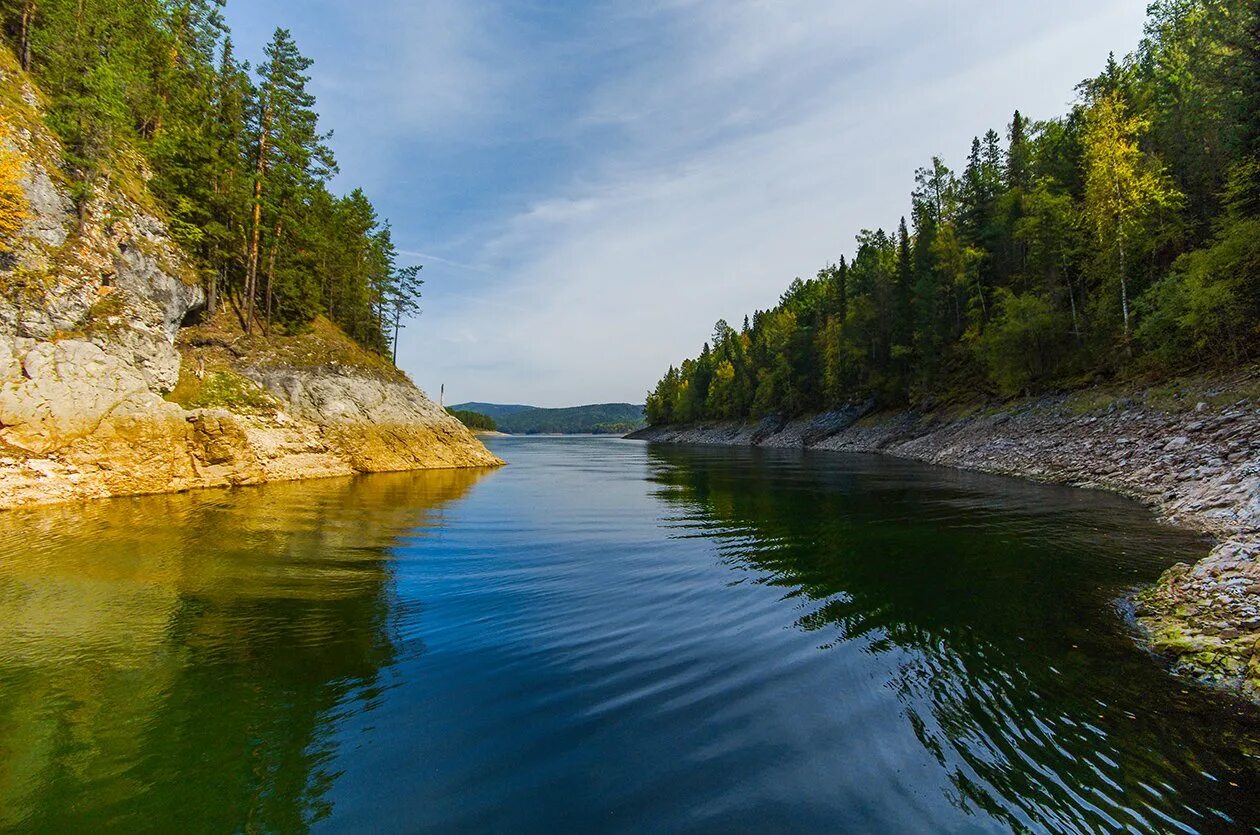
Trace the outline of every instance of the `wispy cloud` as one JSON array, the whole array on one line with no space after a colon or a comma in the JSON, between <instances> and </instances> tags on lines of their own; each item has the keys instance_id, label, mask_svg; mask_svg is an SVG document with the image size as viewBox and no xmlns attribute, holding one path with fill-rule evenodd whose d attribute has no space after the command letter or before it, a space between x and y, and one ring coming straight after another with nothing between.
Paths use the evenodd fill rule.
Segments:
<instances>
[{"instance_id":1,"label":"wispy cloud","mask_svg":"<svg viewBox=\"0 0 1260 835\"><path fill-rule=\"evenodd\" d=\"M434 262L458 269L484 273L489 271L485 267L476 265L466 264L444 258L428 253L405 249L397 249L398 254L412 259L416 259L422 262Z\"/></svg>"},{"instance_id":2,"label":"wispy cloud","mask_svg":"<svg viewBox=\"0 0 1260 835\"><path fill-rule=\"evenodd\" d=\"M959 160L974 133L1004 125L1016 106L1037 117L1061 113L1077 80L1099 69L1109 50L1126 51L1139 37L1143 9L1131 0L1064 0L1054 5L973 0L942 4L928 0L833 2L829 0L648 0L571 5L428 2L403 9L370 77L382 79L370 102L341 104L360 118L383 121L378 134L391 148L355 150L389 162L381 168L399 240L425 255L429 313L405 334L400 360L429 389L444 382L454 398L550 404L638 399L667 365L696 350L719 316L735 321L754 308L770 306L793 275L805 275L851 249L852 235L863 226L895 224L907 206L912 170L938 152ZM420 152L446 156L444 203L408 211L426 190L412 179L427 168ZM430 57L411 54L429 48L420 30L441 40ZM410 130L426 134L422 148L406 142Z\"/></svg>"}]
</instances>

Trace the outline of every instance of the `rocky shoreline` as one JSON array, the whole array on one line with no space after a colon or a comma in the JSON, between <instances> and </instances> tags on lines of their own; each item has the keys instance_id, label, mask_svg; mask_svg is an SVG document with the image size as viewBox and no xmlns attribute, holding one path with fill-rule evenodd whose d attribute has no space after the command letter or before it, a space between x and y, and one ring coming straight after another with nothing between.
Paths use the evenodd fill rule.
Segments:
<instances>
[{"instance_id":1,"label":"rocky shoreline","mask_svg":"<svg viewBox=\"0 0 1260 835\"><path fill-rule=\"evenodd\" d=\"M139 156L121 154L76 204L61 166L65 152L44 121L42 99L6 51L0 50L0 147L18 162L23 203L21 230L0 242L0 509L94 498L407 469L493 466L503 462L388 362L358 347L327 320L316 320L308 333L264 338L244 334L228 312L211 318L203 277L179 248L146 185L150 175ZM198 329L214 332L211 347L185 338Z\"/></svg>"},{"instance_id":2,"label":"rocky shoreline","mask_svg":"<svg viewBox=\"0 0 1260 835\"><path fill-rule=\"evenodd\" d=\"M187 409L149 389L135 370L90 341L64 340L37 343L11 362L0 389L0 509L99 498L414 469L496 466L502 463L464 428L408 382L383 381L352 369L242 370L241 378L257 388L249 408L217 406ZM8 343L0 339L0 360L5 360Z\"/></svg>"},{"instance_id":3,"label":"rocky shoreline","mask_svg":"<svg viewBox=\"0 0 1260 835\"><path fill-rule=\"evenodd\" d=\"M1169 660L1176 671L1260 701L1260 402L1250 398L1214 397L1169 405L1144 402L1145 398L1118 397L1101 404L1082 393L1037 399L991 411L962 416L923 411L873 414L871 403L791 421L773 417L754 423L716 423L644 429L627 437L655 442L786 447L881 453L929 463L1117 492L1145 502L1164 520L1211 535L1217 542L1208 555L1193 566L1177 564L1135 598L1137 621L1151 649Z\"/></svg>"}]
</instances>

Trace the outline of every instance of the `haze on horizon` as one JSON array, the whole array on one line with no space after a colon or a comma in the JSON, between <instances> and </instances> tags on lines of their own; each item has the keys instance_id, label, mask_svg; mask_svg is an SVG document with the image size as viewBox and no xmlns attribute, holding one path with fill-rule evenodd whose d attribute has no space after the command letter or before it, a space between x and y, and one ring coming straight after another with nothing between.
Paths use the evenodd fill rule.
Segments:
<instances>
[{"instance_id":1,"label":"haze on horizon","mask_svg":"<svg viewBox=\"0 0 1260 835\"><path fill-rule=\"evenodd\" d=\"M402 335L398 362L432 396L445 383L446 402L479 401L557 406L603 402L639 402L669 364L696 353L719 317L738 325L746 313L773 305L785 284L853 251L853 236L863 227L892 229L908 210L914 170L938 154L959 169L973 135L1004 128L1015 108L1036 119L1061 115L1073 99L1074 84L1138 44L1146 5L1138 0L1066 0L1054 4L967 0L946 7L928 0L881 2L667 0L539 3L498 0L383 0L370 4L312 0L297 18L286 0L234 0L226 10L239 49L255 62L275 26L289 26L302 50L315 60L312 84L346 183L361 184L391 223L405 262L424 263L425 311Z\"/></svg>"}]
</instances>

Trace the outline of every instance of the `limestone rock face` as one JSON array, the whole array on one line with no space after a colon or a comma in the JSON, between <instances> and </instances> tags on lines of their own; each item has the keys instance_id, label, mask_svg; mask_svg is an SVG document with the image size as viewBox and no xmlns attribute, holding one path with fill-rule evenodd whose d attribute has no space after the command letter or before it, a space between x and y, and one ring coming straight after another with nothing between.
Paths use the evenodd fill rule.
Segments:
<instances>
[{"instance_id":1,"label":"limestone rock face","mask_svg":"<svg viewBox=\"0 0 1260 835\"><path fill-rule=\"evenodd\" d=\"M105 178L93 184L91 200L76 207L57 167L63 151L43 121L38 97L17 68L0 70L0 85L13 85L16 95L0 97L0 116L13 128L1 141L22 160L28 215L17 240L4 241L0 256L0 509L35 503L426 467L486 466L500 463L464 427L427 399L399 373L340 366L253 374L257 381L278 396L275 407L186 409L164 398L181 380L181 354L174 343L183 326L206 302L197 272L173 241L152 198L134 185L149 178L142 159L117 160L130 171L129 188Z\"/></svg>"},{"instance_id":2,"label":"limestone rock face","mask_svg":"<svg viewBox=\"0 0 1260 835\"><path fill-rule=\"evenodd\" d=\"M62 189L58 188L45 168L37 163L28 163L28 174L23 187L30 209L27 231L34 240L48 249L56 249L64 244L72 227L74 207L72 202Z\"/></svg>"},{"instance_id":3,"label":"limestone rock face","mask_svg":"<svg viewBox=\"0 0 1260 835\"><path fill-rule=\"evenodd\" d=\"M221 408L187 410L155 393L142 370L89 341L20 339L0 345L0 509L30 504L113 496L424 468L483 467L501 464L465 427L428 400L412 384L338 372L288 371L261 375L279 398L275 408L238 413Z\"/></svg>"},{"instance_id":4,"label":"limestone rock face","mask_svg":"<svg viewBox=\"0 0 1260 835\"><path fill-rule=\"evenodd\" d=\"M0 390L0 433L7 444L34 454L47 454L95 431L105 417L131 400L142 401L152 396L143 378L137 371L104 352L96 344L75 340L38 342L21 359L22 379L5 383Z\"/></svg>"},{"instance_id":5,"label":"limestone rock face","mask_svg":"<svg viewBox=\"0 0 1260 835\"><path fill-rule=\"evenodd\" d=\"M253 370L246 373L281 400L296 415L324 427L324 434L358 472L391 471L432 467L491 466L501 463L457 420L423 395L414 385L349 374Z\"/></svg>"},{"instance_id":6,"label":"limestone rock face","mask_svg":"<svg viewBox=\"0 0 1260 835\"><path fill-rule=\"evenodd\" d=\"M178 382L181 364L181 357L164 330L147 322L134 320L116 323L91 335L91 341L103 350L140 374L150 390L159 393L170 392Z\"/></svg>"},{"instance_id":7,"label":"limestone rock face","mask_svg":"<svg viewBox=\"0 0 1260 835\"><path fill-rule=\"evenodd\" d=\"M185 317L205 305L205 294L201 287L170 274L155 255L148 254L134 243L120 243L114 265L113 285L132 294L134 298L145 301L150 312L144 319L161 326L169 340L173 340ZM138 215L132 231L133 239L146 240L151 248L170 247L169 239L163 239L163 231L158 221L150 216Z\"/></svg>"}]
</instances>

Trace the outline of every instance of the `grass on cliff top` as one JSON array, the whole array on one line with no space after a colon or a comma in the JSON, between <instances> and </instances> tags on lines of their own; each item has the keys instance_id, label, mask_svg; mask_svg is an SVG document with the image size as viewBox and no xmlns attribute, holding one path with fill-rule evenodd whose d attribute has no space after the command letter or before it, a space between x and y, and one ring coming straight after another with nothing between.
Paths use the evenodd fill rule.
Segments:
<instances>
[{"instance_id":1,"label":"grass on cliff top","mask_svg":"<svg viewBox=\"0 0 1260 835\"><path fill-rule=\"evenodd\" d=\"M180 380L175 388L166 398L188 409L211 408L224 408L234 412L263 413L273 413L277 406L276 400L256 383L231 370L221 369L205 371L201 377L187 368L181 368Z\"/></svg>"},{"instance_id":2,"label":"grass on cliff top","mask_svg":"<svg viewBox=\"0 0 1260 835\"><path fill-rule=\"evenodd\" d=\"M38 107L47 107L47 100L20 67L16 58L12 51L6 48L0 48L0 117L8 126L38 134L46 131ZM34 94L38 106L32 106L23 95L23 89L26 84Z\"/></svg>"},{"instance_id":3,"label":"grass on cliff top","mask_svg":"<svg viewBox=\"0 0 1260 835\"><path fill-rule=\"evenodd\" d=\"M365 349L346 336L336 325L323 316L316 317L307 327L297 333L264 335L257 330L251 335L245 334L234 312L222 309L211 321L181 329L177 345L184 356L184 365L195 365L199 359L207 367L232 369L251 368L262 370L291 369L297 370L350 373L390 382L408 382L408 378L386 358Z\"/></svg>"},{"instance_id":4,"label":"grass on cliff top","mask_svg":"<svg viewBox=\"0 0 1260 835\"><path fill-rule=\"evenodd\" d=\"M1214 411L1226 409L1244 400L1260 406L1260 363L1252 363L1227 372L1191 373L1175 377L1139 376L1099 383L1083 380L1069 380L1056 392L1001 399L961 390L940 399L928 412L941 419L952 420L988 417L999 413L1046 406L1047 402L1071 415L1081 416L1106 412L1114 408L1141 407L1173 415L1193 410L1201 402Z\"/></svg>"}]
</instances>

